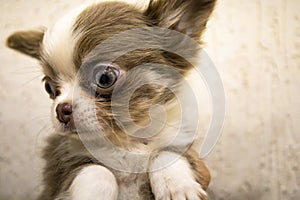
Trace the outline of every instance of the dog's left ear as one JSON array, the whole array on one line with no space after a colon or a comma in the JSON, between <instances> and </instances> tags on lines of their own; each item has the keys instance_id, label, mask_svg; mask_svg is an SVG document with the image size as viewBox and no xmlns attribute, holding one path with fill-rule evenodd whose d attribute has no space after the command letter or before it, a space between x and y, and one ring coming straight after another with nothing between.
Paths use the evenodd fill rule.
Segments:
<instances>
[{"instance_id":1,"label":"dog's left ear","mask_svg":"<svg viewBox=\"0 0 300 200\"><path fill-rule=\"evenodd\" d=\"M178 31L187 35L197 40L200 38L204 30L205 30L206 24L213 10L217 0L150 0L150 3L144 14L151 20L154 25Z\"/></svg>"},{"instance_id":2,"label":"dog's left ear","mask_svg":"<svg viewBox=\"0 0 300 200\"><path fill-rule=\"evenodd\" d=\"M40 49L44 34L44 30L32 30L28 31L22 31L16 32L11 35L7 38L6 44L8 47L18 51L22 53L37 59L40 59Z\"/></svg>"}]
</instances>

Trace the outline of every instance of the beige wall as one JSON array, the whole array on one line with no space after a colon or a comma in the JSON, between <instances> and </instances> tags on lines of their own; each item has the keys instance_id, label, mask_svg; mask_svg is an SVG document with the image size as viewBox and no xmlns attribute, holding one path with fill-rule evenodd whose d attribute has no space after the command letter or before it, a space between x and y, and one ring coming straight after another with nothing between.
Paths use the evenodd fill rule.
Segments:
<instances>
[{"instance_id":1,"label":"beige wall","mask_svg":"<svg viewBox=\"0 0 300 200\"><path fill-rule=\"evenodd\" d=\"M215 15L209 25L209 29L206 35L207 51L216 65L223 80L226 94L226 117L221 139L212 153L208 156L207 161L213 176L212 184L210 188L212 199L240 200L251 199L271 200L283 199L296 200L300 199L300 88L300 0L219 0ZM39 157L40 150L43 145L43 140L48 133L51 127L49 120L50 101L43 90L41 83L42 76L37 63L33 60L7 49L1 44L0 49L0 179L0 200L15 199L33 199L40 189L40 172L42 163ZM59 0L33 0L5 1L1 0L0 15L0 39L3 44L7 35L15 30L32 28L50 24L67 10L80 3L80 0L73 1Z\"/></svg>"}]
</instances>

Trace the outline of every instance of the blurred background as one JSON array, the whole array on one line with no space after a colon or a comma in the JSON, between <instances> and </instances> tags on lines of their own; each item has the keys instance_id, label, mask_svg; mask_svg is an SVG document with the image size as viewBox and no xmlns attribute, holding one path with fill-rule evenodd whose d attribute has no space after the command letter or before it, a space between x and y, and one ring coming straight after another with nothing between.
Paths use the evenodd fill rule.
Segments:
<instances>
[{"instance_id":1,"label":"blurred background","mask_svg":"<svg viewBox=\"0 0 300 200\"><path fill-rule=\"evenodd\" d=\"M215 13L209 24L204 40L206 44L205 49L215 64L223 81L226 95L226 117L221 137L215 148L205 160L212 172L212 180L209 191L211 199L242 200L300 200L300 194L300 14L300 0L219 0ZM40 152L44 144L44 140L51 130L50 117L50 107L51 103L44 91L41 82L42 76L38 63L34 60L6 48L4 44L7 36L15 30L32 29L50 25L66 12L83 2L79 0L68 1L64 0L18 0L8 1L0 0L1 5L0 10L0 77L0 200L30 200L35 198L41 189L41 170L44 162L40 159Z\"/></svg>"}]
</instances>

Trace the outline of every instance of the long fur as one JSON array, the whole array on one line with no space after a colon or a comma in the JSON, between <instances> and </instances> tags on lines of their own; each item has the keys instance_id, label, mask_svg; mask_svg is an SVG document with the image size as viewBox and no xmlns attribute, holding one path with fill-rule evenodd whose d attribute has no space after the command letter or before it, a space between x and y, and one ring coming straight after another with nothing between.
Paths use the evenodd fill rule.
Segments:
<instances>
[{"instance_id":1,"label":"long fur","mask_svg":"<svg viewBox=\"0 0 300 200\"><path fill-rule=\"evenodd\" d=\"M132 5L120 2L111 2L97 3L80 7L65 16L51 28L46 30L26 31L20 31L13 34L7 39L7 46L29 56L34 57L40 62L47 80L51 80L52 87L57 91L53 98L52 117L55 130L55 134L48 139L48 144L44 150L43 157L46 161L44 172L44 190L40 196L39 200L65 200L82 198L91 199L96 196L100 199L118 199L122 200L131 199L187 199L194 200L206 198L206 190L210 180L210 174L203 162L191 147L193 138L189 133L188 123L179 124L180 106L176 101L176 93L180 91L182 81L193 66L186 59L174 53L161 48L165 44L181 51L190 58L197 58L200 49L192 45L187 45L186 40L179 40L170 34L152 35L148 33L151 28L159 27L179 32L195 40L201 45L201 37L217 0L151 0L147 8L141 10ZM113 160L116 153L105 149L105 140L97 140L98 134L104 136L113 144L130 152L147 153L153 153L145 164L142 160L132 160L125 156L117 162L134 165L144 165L151 171L140 173L122 172L102 162L89 152L84 144L86 142L97 143L100 153L106 154L107 158ZM139 45L149 45L146 49L137 49L125 53L113 60L110 64L116 67L122 75L116 82L113 93L111 90L96 92L89 88L92 82L88 77L92 74L97 63L103 63L126 50ZM77 121L75 132L68 130L63 123L59 122L56 115L58 104L67 102L72 105L72 120ZM133 124L146 127L150 123L162 127L154 137L141 138L128 134L125 130L135 130ZM155 171L164 160L175 155L179 156L176 162L160 171ZM165 122L159 122L163 118L154 105L162 105L166 111ZM184 127L176 141L172 146L166 147L177 135L177 131L181 125ZM125 37L115 40L109 40L115 36L123 33L128 33ZM140 30L131 36L130 30ZM77 132L85 132L83 138L79 136ZM148 134L147 129L143 129L141 133ZM182 155L180 149L186 150ZM158 69L157 66L170 66L164 67ZM130 93L129 101L125 100ZM115 113L113 106L118 109ZM128 105L128 114L126 109Z\"/></svg>"}]
</instances>

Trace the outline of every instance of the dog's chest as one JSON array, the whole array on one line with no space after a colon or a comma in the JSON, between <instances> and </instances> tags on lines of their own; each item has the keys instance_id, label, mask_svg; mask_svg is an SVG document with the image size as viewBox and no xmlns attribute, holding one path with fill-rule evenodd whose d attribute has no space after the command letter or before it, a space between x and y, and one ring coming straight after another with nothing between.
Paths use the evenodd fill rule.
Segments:
<instances>
[{"instance_id":1,"label":"dog's chest","mask_svg":"<svg viewBox=\"0 0 300 200\"><path fill-rule=\"evenodd\" d=\"M118 200L154 200L154 197L151 189L149 180L148 173L144 172L145 173L130 173L117 170L110 167L107 167L114 175L117 181L118 187ZM92 157L89 152L85 150L85 149L79 141L75 141L73 140L72 144L70 147L69 152L71 152L75 156L79 154L88 157L92 158ZM100 165L105 166L96 160L92 159L95 164L99 164ZM137 165L139 164L138 162Z\"/></svg>"},{"instance_id":2,"label":"dog's chest","mask_svg":"<svg viewBox=\"0 0 300 200\"><path fill-rule=\"evenodd\" d=\"M118 183L119 189L119 191L118 200L153 200L154 198L151 189L148 176L146 173L129 173L112 170L113 174L114 173Z\"/></svg>"}]
</instances>

